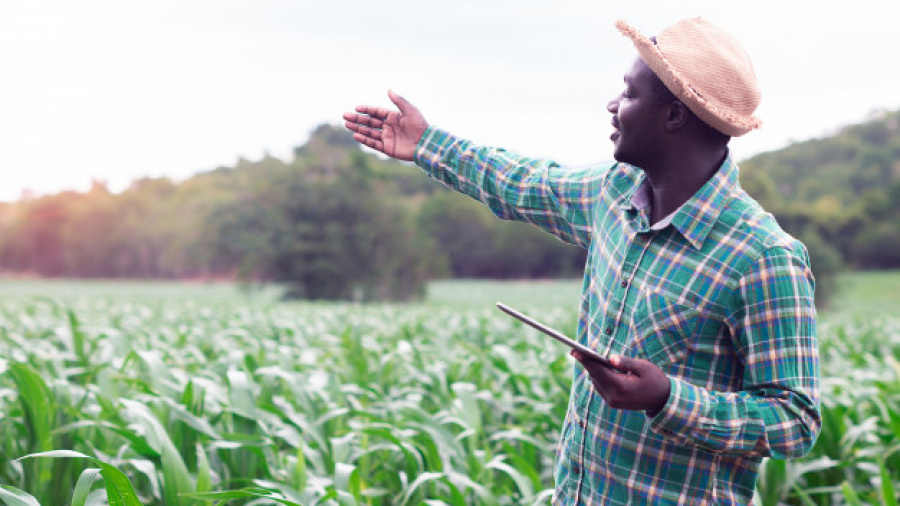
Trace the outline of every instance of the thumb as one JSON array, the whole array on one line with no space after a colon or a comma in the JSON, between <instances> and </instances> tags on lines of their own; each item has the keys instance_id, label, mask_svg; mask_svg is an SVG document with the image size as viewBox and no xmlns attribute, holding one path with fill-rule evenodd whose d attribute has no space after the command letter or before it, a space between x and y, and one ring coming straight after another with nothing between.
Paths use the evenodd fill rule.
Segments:
<instances>
[{"instance_id":1,"label":"thumb","mask_svg":"<svg viewBox=\"0 0 900 506\"><path fill-rule=\"evenodd\" d=\"M643 369L641 361L621 355L612 355L609 357L611 365L621 372L630 372L639 376Z\"/></svg>"},{"instance_id":2,"label":"thumb","mask_svg":"<svg viewBox=\"0 0 900 506\"><path fill-rule=\"evenodd\" d=\"M403 114L409 114L417 111L416 107L414 106L404 98L396 93L392 90L388 90L388 95L391 101L398 107L399 111Z\"/></svg>"}]
</instances>

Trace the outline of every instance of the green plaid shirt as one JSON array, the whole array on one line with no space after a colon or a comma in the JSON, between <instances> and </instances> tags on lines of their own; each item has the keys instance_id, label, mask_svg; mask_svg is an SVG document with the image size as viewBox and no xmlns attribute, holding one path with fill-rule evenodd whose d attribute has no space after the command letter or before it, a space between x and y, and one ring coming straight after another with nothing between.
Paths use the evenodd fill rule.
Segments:
<instances>
[{"instance_id":1,"label":"green plaid shirt","mask_svg":"<svg viewBox=\"0 0 900 506\"><path fill-rule=\"evenodd\" d=\"M666 406L655 416L610 408L595 391L586 372L576 365L569 405L557 453L553 505L646 504L750 504L762 458L793 458L809 452L820 430L818 377L819 373L812 276L805 247L783 231L739 185L738 168L728 157L715 175L677 211L653 227L649 226L643 171L623 163L567 170L552 162L521 157L499 149L477 146L431 127L419 142L414 161L434 178L488 205L499 218L530 222L568 242L588 249L578 327L578 339L597 351L649 359L670 377L671 393Z\"/></svg>"}]
</instances>

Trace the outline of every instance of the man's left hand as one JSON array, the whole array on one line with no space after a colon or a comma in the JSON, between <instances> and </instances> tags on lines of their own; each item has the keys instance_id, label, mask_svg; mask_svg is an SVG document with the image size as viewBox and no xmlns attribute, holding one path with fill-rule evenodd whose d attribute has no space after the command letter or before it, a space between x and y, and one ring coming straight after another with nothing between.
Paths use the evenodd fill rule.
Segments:
<instances>
[{"instance_id":1,"label":"man's left hand","mask_svg":"<svg viewBox=\"0 0 900 506\"><path fill-rule=\"evenodd\" d=\"M650 416L654 416L665 406L670 394L670 379L654 364L646 360L614 355L608 357L615 369L605 366L585 355L573 350L571 355L578 360L589 374L595 389L612 408L626 410L644 410Z\"/></svg>"}]
</instances>

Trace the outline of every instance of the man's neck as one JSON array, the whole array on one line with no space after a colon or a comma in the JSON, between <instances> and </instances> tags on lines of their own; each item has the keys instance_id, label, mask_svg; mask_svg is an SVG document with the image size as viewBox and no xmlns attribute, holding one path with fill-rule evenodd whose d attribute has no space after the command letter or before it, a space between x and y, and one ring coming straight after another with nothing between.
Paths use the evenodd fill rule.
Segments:
<instances>
[{"instance_id":1,"label":"man's neck","mask_svg":"<svg viewBox=\"0 0 900 506\"><path fill-rule=\"evenodd\" d=\"M645 169L650 188L650 224L653 225L676 210L688 200L717 172L727 155L727 147L717 151L706 151L680 154L661 161L659 165L649 170Z\"/></svg>"}]
</instances>

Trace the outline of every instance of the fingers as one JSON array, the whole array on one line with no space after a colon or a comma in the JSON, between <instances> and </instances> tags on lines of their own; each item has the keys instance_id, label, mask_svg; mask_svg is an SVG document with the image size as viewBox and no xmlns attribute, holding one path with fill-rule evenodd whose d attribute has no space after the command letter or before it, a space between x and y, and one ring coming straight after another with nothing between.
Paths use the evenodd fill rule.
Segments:
<instances>
[{"instance_id":1,"label":"fingers","mask_svg":"<svg viewBox=\"0 0 900 506\"><path fill-rule=\"evenodd\" d=\"M357 142L381 152L391 157L407 161L413 160L417 143L428 128L428 123L419 111L407 101L393 92L389 92L389 96L399 110L389 109L364 105L357 106L354 112L343 113L346 128L354 133L354 138Z\"/></svg>"},{"instance_id":2,"label":"fingers","mask_svg":"<svg viewBox=\"0 0 900 506\"><path fill-rule=\"evenodd\" d=\"M377 140L381 140L383 132L377 129L368 127L361 124L346 121L344 126L349 130L358 134L365 137L372 138Z\"/></svg>"},{"instance_id":3,"label":"fingers","mask_svg":"<svg viewBox=\"0 0 900 506\"><path fill-rule=\"evenodd\" d=\"M360 105L355 108L356 112L362 115L354 115L351 113L345 113L344 118L354 122L347 116L353 116L356 118L363 118L368 117L377 120L386 120L388 116L392 111L388 109L379 107L364 105ZM388 91L389 99L397 106L401 114L418 113L418 109L404 98L392 91Z\"/></svg>"},{"instance_id":4,"label":"fingers","mask_svg":"<svg viewBox=\"0 0 900 506\"><path fill-rule=\"evenodd\" d=\"M355 124L364 125L373 128L379 129L383 127L384 121L375 117L364 114L348 113L344 113L343 118L346 122Z\"/></svg>"},{"instance_id":5,"label":"fingers","mask_svg":"<svg viewBox=\"0 0 900 506\"><path fill-rule=\"evenodd\" d=\"M619 367L611 358L618 357L614 355L610 357L610 364L602 363L595 360L588 355L583 354L578 351L573 349L570 353L577 360L590 371L596 370L600 373L606 374L627 373L627 370Z\"/></svg>"},{"instance_id":6,"label":"fingers","mask_svg":"<svg viewBox=\"0 0 900 506\"><path fill-rule=\"evenodd\" d=\"M658 367L649 361L618 355L610 355L610 360L615 369L603 366L573 350L572 355L581 362L590 376L594 388L613 409L644 410L649 412L658 413L666 403L670 394L669 379Z\"/></svg>"},{"instance_id":7,"label":"fingers","mask_svg":"<svg viewBox=\"0 0 900 506\"><path fill-rule=\"evenodd\" d=\"M397 112L386 108L364 105L360 105L355 108L356 113L344 113L343 118L347 121L354 123L362 124L374 128L382 128L385 121L389 121L389 117ZM418 109L401 96L390 90L388 93L390 99L397 107L401 116L409 114L409 115L422 116Z\"/></svg>"},{"instance_id":8,"label":"fingers","mask_svg":"<svg viewBox=\"0 0 900 506\"><path fill-rule=\"evenodd\" d=\"M383 152L384 148L383 142L379 140L359 134L354 134L353 136L354 140L370 148Z\"/></svg>"},{"instance_id":9,"label":"fingers","mask_svg":"<svg viewBox=\"0 0 900 506\"><path fill-rule=\"evenodd\" d=\"M358 142L373 149L383 152L384 146L382 141L384 120L390 112L385 109L364 106L358 106L356 109L359 113L344 113L343 118L345 121L344 127L353 132L354 132L353 138Z\"/></svg>"},{"instance_id":10,"label":"fingers","mask_svg":"<svg viewBox=\"0 0 900 506\"><path fill-rule=\"evenodd\" d=\"M345 121L344 127L355 133L354 139L361 143L374 148L373 142L378 143L382 138L382 133L381 129L384 125L384 121L391 112L386 109L368 106L358 106L356 109L357 113L344 113L342 116Z\"/></svg>"},{"instance_id":11,"label":"fingers","mask_svg":"<svg viewBox=\"0 0 900 506\"><path fill-rule=\"evenodd\" d=\"M609 357L611 365L622 372L638 375L640 375L641 367L641 363L631 358L620 355L613 355Z\"/></svg>"},{"instance_id":12,"label":"fingers","mask_svg":"<svg viewBox=\"0 0 900 506\"><path fill-rule=\"evenodd\" d=\"M397 94L391 90L389 90L388 95L390 99L398 108L402 114L409 114L414 112L418 112L417 108L410 103L404 98Z\"/></svg>"},{"instance_id":13,"label":"fingers","mask_svg":"<svg viewBox=\"0 0 900 506\"><path fill-rule=\"evenodd\" d=\"M385 120L392 111L388 109L384 108L364 105L360 105L355 108L356 112L366 115L379 120Z\"/></svg>"},{"instance_id":14,"label":"fingers","mask_svg":"<svg viewBox=\"0 0 900 506\"><path fill-rule=\"evenodd\" d=\"M588 371L592 378L605 379L607 375L613 375L618 373L615 370L590 358L589 356L583 354L576 350L571 350L570 355L580 362L583 367Z\"/></svg>"}]
</instances>

